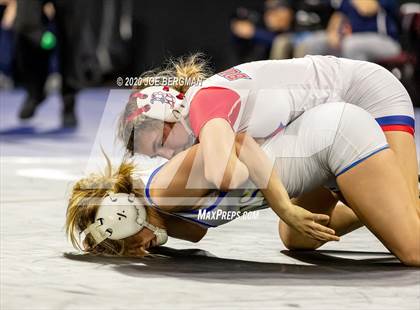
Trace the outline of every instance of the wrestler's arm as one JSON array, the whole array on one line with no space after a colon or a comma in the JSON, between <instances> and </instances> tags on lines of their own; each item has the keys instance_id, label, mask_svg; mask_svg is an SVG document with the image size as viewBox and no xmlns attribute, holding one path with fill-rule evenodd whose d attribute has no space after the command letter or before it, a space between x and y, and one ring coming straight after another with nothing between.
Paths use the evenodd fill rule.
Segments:
<instances>
[{"instance_id":1,"label":"wrestler's arm","mask_svg":"<svg viewBox=\"0 0 420 310\"><path fill-rule=\"evenodd\" d=\"M154 208L147 208L148 222L157 227L165 229L167 233L170 237L193 242L198 242L204 237L208 230L194 223L184 220L173 215L160 212ZM136 234L125 239L126 252L131 255L143 255L145 250L156 245L156 235L149 229L142 229Z\"/></svg>"},{"instance_id":2,"label":"wrestler's arm","mask_svg":"<svg viewBox=\"0 0 420 310\"><path fill-rule=\"evenodd\" d=\"M332 192L324 187L320 187L308 193L306 193L292 200L298 205L311 212L328 214L330 216L330 220L328 227L332 228L338 236L342 236L362 226L362 223L351 209L342 203L336 203L340 200L344 202L344 198L340 195ZM279 231L280 237L286 247L291 250L313 250L323 245L325 241L314 240L303 235L279 220Z\"/></svg>"},{"instance_id":3,"label":"wrestler's arm","mask_svg":"<svg viewBox=\"0 0 420 310\"><path fill-rule=\"evenodd\" d=\"M326 31L328 42L332 48L337 48L340 46L341 38L342 34L340 30L342 27L343 19L344 21L343 16L340 12L336 11L332 15L329 21Z\"/></svg>"},{"instance_id":4,"label":"wrestler's arm","mask_svg":"<svg viewBox=\"0 0 420 310\"><path fill-rule=\"evenodd\" d=\"M299 231L313 238L324 240L338 240L338 237L334 236L334 231L316 222L328 222L329 216L318 214L314 214L292 204L286 191L267 156L262 150L255 140L245 134L241 134L236 137L235 149L241 159L247 166L249 170L251 179L263 193L273 211L287 223ZM166 211L175 211L192 209L193 202L186 204L184 199L192 199L189 197L196 197L196 204L199 198L209 193L208 184L203 175L204 163L204 157L200 156L200 152L204 152L200 145L196 145L189 149L179 154L170 160L157 174L152 182L150 193L153 200L159 207ZM189 189L188 184L200 185L198 189ZM169 206L168 202L176 201L175 206L172 202ZM171 181L167 182L168 176Z\"/></svg>"},{"instance_id":5,"label":"wrestler's arm","mask_svg":"<svg viewBox=\"0 0 420 310\"><path fill-rule=\"evenodd\" d=\"M285 222L304 235L314 239L326 241L338 241L339 239L335 234L334 230L323 225L329 223L329 216L324 214L315 214L295 205L291 202L287 192L283 185L279 176L274 168L274 164L265 153L253 138L244 133L237 135L236 143L236 147L240 160L246 164L249 170L250 178L261 191L273 211Z\"/></svg>"},{"instance_id":6,"label":"wrestler's arm","mask_svg":"<svg viewBox=\"0 0 420 310\"><path fill-rule=\"evenodd\" d=\"M161 209L168 212L173 212L185 210L191 210L199 201L203 197L209 194L214 186L205 179L203 173L203 162L200 149L198 144L197 144L178 154L165 164L154 177L150 185L149 191L151 199Z\"/></svg>"},{"instance_id":7,"label":"wrestler's arm","mask_svg":"<svg viewBox=\"0 0 420 310\"><path fill-rule=\"evenodd\" d=\"M205 179L218 189L222 191L226 191L237 188L243 183L247 181L249 176L247 167L238 159L235 150L235 133L233 129L237 120L242 103L239 93L231 89L223 87L204 87L195 94L191 100L188 119L195 136L199 138L201 147L203 150L202 155L204 158L204 173Z\"/></svg>"},{"instance_id":8,"label":"wrestler's arm","mask_svg":"<svg viewBox=\"0 0 420 310\"><path fill-rule=\"evenodd\" d=\"M235 134L230 125L225 119L220 118L216 118L209 121L204 125L199 134L200 144L203 151L202 154L204 161L204 175L207 181L213 183L220 191L226 191L237 188L246 181L248 180L249 176L248 168L241 162L237 156L235 148Z\"/></svg>"},{"instance_id":9,"label":"wrestler's arm","mask_svg":"<svg viewBox=\"0 0 420 310\"><path fill-rule=\"evenodd\" d=\"M250 177L251 179L263 193L268 202L274 202L271 206L278 216L283 215L291 209L293 205L279 177L274 173L271 165L267 157L256 142L250 137L243 133L235 136L228 122L223 119L213 119L205 124L200 133L200 146L202 149L204 164L204 168L206 179L210 181L206 170L213 171L221 168L226 161L219 162L219 159L228 156L227 154L221 155L222 150L231 150L225 174L222 181L223 189L232 188L236 188ZM243 156L239 156L239 151L242 147ZM246 168L246 173L242 171L242 166ZM224 145L220 148L216 148L215 145ZM234 180L234 187L229 185ZM252 166L253 172L249 171ZM248 136L250 139L243 139ZM213 172L214 175L220 172ZM240 171L236 173L236 168ZM242 145L238 144L240 140ZM270 187L267 186L269 182ZM245 142L246 146L242 142Z\"/></svg>"},{"instance_id":10,"label":"wrestler's arm","mask_svg":"<svg viewBox=\"0 0 420 310\"><path fill-rule=\"evenodd\" d=\"M198 242L205 236L207 229L195 224L168 214L159 213L153 209L149 209L148 215L153 215L149 217L149 223L156 226L159 222L159 227L166 229L168 236L175 238L192 242ZM126 252L130 255L144 255L144 251L152 247L156 246L156 237L152 231L148 229L143 229L136 234L125 239Z\"/></svg>"},{"instance_id":11,"label":"wrestler's arm","mask_svg":"<svg viewBox=\"0 0 420 310\"><path fill-rule=\"evenodd\" d=\"M160 214L164 220L166 229L169 236L175 238L192 242L197 242L201 240L205 235L207 233L207 229L200 226L196 224L180 218L173 216L165 214Z\"/></svg>"}]
</instances>

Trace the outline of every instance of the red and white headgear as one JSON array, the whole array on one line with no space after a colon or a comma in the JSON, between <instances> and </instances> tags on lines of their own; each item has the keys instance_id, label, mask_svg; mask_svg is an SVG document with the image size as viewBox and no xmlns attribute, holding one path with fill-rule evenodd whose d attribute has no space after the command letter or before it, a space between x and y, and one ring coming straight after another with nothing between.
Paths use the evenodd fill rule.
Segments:
<instances>
[{"instance_id":1,"label":"red and white headgear","mask_svg":"<svg viewBox=\"0 0 420 310\"><path fill-rule=\"evenodd\" d=\"M178 122L188 115L188 110L184 98L184 94L168 86L152 86L141 90L132 94L131 97L136 99L138 109L128 116L126 121L128 122L133 120L140 115L144 115L151 118L168 122Z\"/></svg>"}]
</instances>

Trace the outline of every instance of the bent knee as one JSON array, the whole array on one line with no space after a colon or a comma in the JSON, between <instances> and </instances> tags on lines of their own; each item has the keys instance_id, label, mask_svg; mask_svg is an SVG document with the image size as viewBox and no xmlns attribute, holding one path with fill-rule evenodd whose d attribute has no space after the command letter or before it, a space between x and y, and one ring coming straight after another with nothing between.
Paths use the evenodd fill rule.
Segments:
<instances>
[{"instance_id":1,"label":"bent knee","mask_svg":"<svg viewBox=\"0 0 420 310\"><path fill-rule=\"evenodd\" d=\"M306 244L290 242L287 243L283 241L284 246L289 250L292 251L305 251L303 250L309 251L316 250L321 245L315 244Z\"/></svg>"},{"instance_id":2,"label":"bent knee","mask_svg":"<svg viewBox=\"0 0 420 310\"><path fill-rule=\"evenodd\" d=\"M405 265L415 267L420 267L420 250L418 247L415 249L411 249L404 252L398 254L397 256L401 262Z\"/></svg>"},{"instance_id":3,"label":"bent knee","mask_svg":"<svg viewBox=\"0 0 420 310\"><path fill-rule=\"evenodd\" d=\"M320 242L301 236L297 232L295 233L285 224L279 224L279 235L282 242L285 247L289 250L315 250L322 245Z\"/></svg>"}]
</instances>

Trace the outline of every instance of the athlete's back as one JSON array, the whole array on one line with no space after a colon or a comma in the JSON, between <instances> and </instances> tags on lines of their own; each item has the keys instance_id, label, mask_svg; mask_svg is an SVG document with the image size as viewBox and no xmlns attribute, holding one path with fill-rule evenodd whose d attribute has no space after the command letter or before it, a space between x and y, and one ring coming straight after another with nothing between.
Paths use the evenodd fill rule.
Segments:
<instances>
[{"instance_id":1,"label":"athlete's back","mask_svg":"<svg viewBox=\"0 0 420 310\"><path fill-rule=\"evenodd\" d=\"M338 58L326 56L309 56L309 57L287 60L269 60L244 63L217 74L204 81L201 86L192 87L187 93L187 100L190 104L190 120L197 136L204 123L212 117L211 113L220 106L235 131L240 132L246 131L255 138L266 138L285 126L305 111L320 104L332 101L336 101L340 98L337 87L341 84L337 83ZM223 96L223 100L210 100L220 96ZM219 96L214 93L220 93L222 88L224 92ZM209 117L202 116L209 112Z\"/></svg>"}]
</instances>

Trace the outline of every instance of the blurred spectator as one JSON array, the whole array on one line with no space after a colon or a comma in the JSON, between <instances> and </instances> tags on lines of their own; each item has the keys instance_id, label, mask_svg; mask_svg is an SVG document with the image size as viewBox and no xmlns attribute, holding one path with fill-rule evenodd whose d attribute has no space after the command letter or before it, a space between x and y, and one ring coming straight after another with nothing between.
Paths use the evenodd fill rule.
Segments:
<instances>
[{"instance_id":1,"label":"blurred spectator","mask_svg":"<svg viewBox=\"0 0 420 310\"><path fill-rule=\"evenodd\" d=\"M80 0L17 0L17 14L15 24L16 46L16 79L20 82L27 92L27 96L20 111L20 119L26 119L31 118L46 96L45 89L46 79L51 70L51 59L54 55L54 50L58 51L58 65L62 80L61 92L63 104L62 113L62 126L67 127L75 127L77 123L75 111L75 100L76 94L82 87L97 86L106 78L132 65L131 51L132 37L132 0L92 0L88 1Z\"/></svg>"},{"instance_id":2,"label":"blurred spectator","mask_svg":"<svg viewBox=\"0 0 420 310\"><path fill-rule=\"evenodd\" d=\"M420 60L420 3L408 2L400 6L400 19L401 23L400 32L400 41L403 51L398 55L394 57L386 58L379 60L377 63L391 71L403 84L407 90L415 106L420 106Z\"/></svg>"},{"instance_id":3,"label":"blurred spectator","mask_svg":"<svg viewBox=\"0 0 420 310\"><path fill-rule=\"evenodd\" d=\"M295 54L296 57L301 57L307 54L331 54L348 58L354 59L374 61L381 58L394 56L399 54L401 49L398 39L398 20L397 15L398 5L397 1L391 0L332 0L332 4L337 11L331 17L326 31L317 32L311 36L302 41Z\"/></svg>"},{"instance_id":4,"label":"blurred spectator","mask_svg":"<svg viewBox=\"0 0 420 310\"><path fill-rule=\"evenodd\" d=\"M50 58L56 45L56 36L49 28L50 21L55 17L57 29L57 36L59 47L60 70L62 78L62 86L61 91L63 103L62 116L62 127L75 127L77 123L75 112L75 95L78 89L74 76L75 68L72 55L74 47L74 30L77 26L72 23L78 22L76 16L78 8L73 1L59 0L52 1L40 0L17 0L17 12L15 24L16 42L16 72L23 86L27 92L27 96L21 108L19 115L20 119L27 119L32 117L40 103L45 99L45 92L44 88L49 71Z\"/></svg>"},{"instance_id":5,"label":"blurred spectator","mask_svg":"<svg viewBox=\"0 0 420 310\"><path fill-rule=\"evenodd\" d=\"M264 12L261 25L258 24L260 18L258 13L251 12L243 8L238 9L236 16L231 22L231 30L237 41L239 48L244 47L249 50L253 50L254 59L245 59L248 57L242 57L241 62L259 59L265 59L270 54L270 58L274 57L278 59L288 58L290 54L290 32L293 26L294 12L289 0L266 0Z\"/></svg>"},{"instance_id":6,"label":"blurred spectator","mask_svg":"<svg viewBox=\"0 0 420 310\"><path fill-rule=\"evenodd\" d=\"M305 32L310 31L323 30L327 27L329 19L334 11L331 5L331 0L300 0L298 1L294 1L295 5L296 14L295 19L295 30L299 32Z\"/></svg>"},{"instance_id":7,"label":"blurred spectator","mask_svg":"<svg viewBox=\"0 0 420 310\"><path fill-rule=\"evenodd\" d=\"M0 21L1 19L0 33L0 89L9 89L13 87L12 73L13 61L14 48L13 39L13 34L12 29L16 14L16 0L0 0Z\"/></svg>"},{"instance_id":8,"label":"blurred spectator","mask_svg":"<svg viewBox=\"0 0 420 310\"><path fill-rule=\"evenodd\" d=\"M269 59L285 59L290 57L292 50L292 35L294 16L294 11L289 1L270 0L265 2L265 8L264 21L268 30L272 32L275 36L272 41Z\"/></svg>"}]
</instances>

